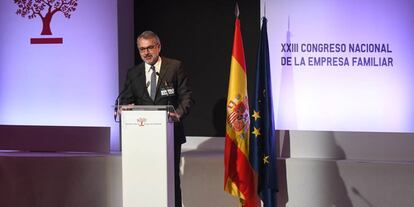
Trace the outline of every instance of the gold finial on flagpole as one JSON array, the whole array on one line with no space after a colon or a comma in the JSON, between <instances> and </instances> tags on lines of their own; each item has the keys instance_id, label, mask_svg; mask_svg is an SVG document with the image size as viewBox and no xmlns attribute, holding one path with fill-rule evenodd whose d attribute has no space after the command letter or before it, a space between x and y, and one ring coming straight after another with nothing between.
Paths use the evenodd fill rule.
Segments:
<instances>
[{"instance_id":1,"label":"gold finial on flagpole","mask_svg":"<svg viewBox=\"0 0 414 207\"><path fill-rule=\"evenodd\" d=\"M236 3L235 10L235 14L238 19L239 16L239 9L237 1Z\"/></svg>"}]
</instances>

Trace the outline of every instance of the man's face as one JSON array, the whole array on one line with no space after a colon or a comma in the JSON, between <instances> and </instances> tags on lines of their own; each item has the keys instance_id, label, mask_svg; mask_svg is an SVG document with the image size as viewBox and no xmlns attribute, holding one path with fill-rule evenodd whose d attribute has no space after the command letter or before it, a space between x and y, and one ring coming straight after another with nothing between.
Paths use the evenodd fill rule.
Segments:
<instances>
[{"instance_id":1,"label":"man's face","mask_svg":"<svg viewBox=\"0 0 414 207\"><path fill-rule=\"evenodd\" d=\"M151 38L147 39L142 38L137 41L137 44L141 59L146 63L152 65L156 63L159 57L159 55L161 48L160 44L158 44L155 38Z\"/></svg>"}]
</instances>

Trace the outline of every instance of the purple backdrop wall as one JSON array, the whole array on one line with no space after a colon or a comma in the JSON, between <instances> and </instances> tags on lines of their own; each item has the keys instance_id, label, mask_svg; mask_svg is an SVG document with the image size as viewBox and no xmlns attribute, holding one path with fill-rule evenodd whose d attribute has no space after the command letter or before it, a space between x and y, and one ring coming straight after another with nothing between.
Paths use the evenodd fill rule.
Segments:
<instances>
[{"instance_id":1,"label":"purple backdrop wall","mask_svg":"<svg viewBox=\"0 0 414 207\"><path fill-rule=\"evenodd\" d=\"M100 1L96 0L79 1L76 9L68 20L60 11L54 15L51 22L52 37L63 37L63 44L30 44L30 38L46 37L40 34L42 27L42 22L39 17L32 19L15 14L18 8L14 1L0 1L0 45L0 124L10 125L49 125L72 126L112 126L111 148L117 149L119 145L118 140L118 130L113 121L111 106L118 92L117 0Z\"/></svg>"}]
</instances>

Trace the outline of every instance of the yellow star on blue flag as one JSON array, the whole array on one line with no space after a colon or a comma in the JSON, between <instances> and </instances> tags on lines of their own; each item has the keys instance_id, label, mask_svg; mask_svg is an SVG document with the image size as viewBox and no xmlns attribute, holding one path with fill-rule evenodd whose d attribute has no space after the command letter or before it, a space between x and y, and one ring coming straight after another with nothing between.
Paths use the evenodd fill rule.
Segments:
<instances>
[{"instance_id":1,"label":"yellow star on blue flag","mask_svg":"<svg viewBox=\"0 0 414 207\"><path fill-rule=\"evenodd\" d=\"M256 138L260 135L261 135L260 130L260 128L258 128L254 127L254 129L252 133L253 134L254 134Z\"/></svg>"},{"instance_id":2,"label":"yellow star on blue flag","mask_svg":"<svg viewBox=\"0 0 414 207\"><path fill-rule=\"evenodd\" d=\"M263 161L264 164L268 164L269 162L269 156L264 156Z\"/></svg>"},{"instance_id":3,"label":"yellow star on blue flag","mask_svg":"<svg viewBox=\"0 0 414 207\"><path fill-rule=\"evenodd\" d=\"M261 118L260 114L261 113L254 110L253 113L252 118L253 116L255 121L256 121L260 118Z\"/></svg>"}]
</instances>

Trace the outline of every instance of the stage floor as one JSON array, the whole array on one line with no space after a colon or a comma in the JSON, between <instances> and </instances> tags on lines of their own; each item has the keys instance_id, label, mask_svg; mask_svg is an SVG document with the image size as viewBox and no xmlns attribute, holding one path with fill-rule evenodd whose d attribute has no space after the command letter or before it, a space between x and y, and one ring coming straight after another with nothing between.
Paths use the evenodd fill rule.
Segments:
<instances>
[{"instance_id":1,"label":"stage floor","mask_svg":"<svg viewBox=\"0 0 414 207\"><path fill-rule=\"evenodd\" d=\"M65 207L85 206L92 207L107 207L122 206L121 175L121 154L77 153L26 152L12 151L0 151L0 206L27 207L50 207L54 206Z\"/></svg>"}]
</instances>

